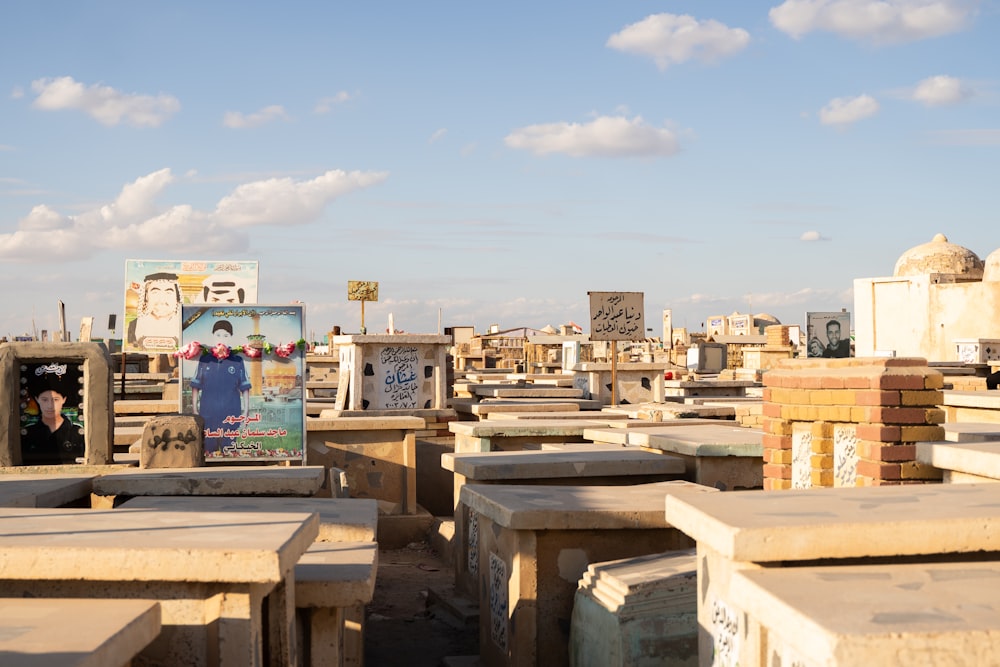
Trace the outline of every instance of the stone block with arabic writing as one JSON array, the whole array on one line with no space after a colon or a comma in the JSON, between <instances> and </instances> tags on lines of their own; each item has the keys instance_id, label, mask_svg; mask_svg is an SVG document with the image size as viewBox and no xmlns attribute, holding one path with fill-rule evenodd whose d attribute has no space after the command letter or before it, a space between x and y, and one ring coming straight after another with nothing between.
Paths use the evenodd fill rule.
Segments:
<instances>
[{"instance_id":1,"label":"stone block with arabic writing","mask_svg":"<svg viewBox=\"0 0 1000 667\"><path fill-rule=\"evenodd\" d=\"M146 423L141 441L140 458L140 468L183 468L204 466L205 462L203 445L204 419L198 415L165 415L152 418Z\"/></svg>"}]
</instances>

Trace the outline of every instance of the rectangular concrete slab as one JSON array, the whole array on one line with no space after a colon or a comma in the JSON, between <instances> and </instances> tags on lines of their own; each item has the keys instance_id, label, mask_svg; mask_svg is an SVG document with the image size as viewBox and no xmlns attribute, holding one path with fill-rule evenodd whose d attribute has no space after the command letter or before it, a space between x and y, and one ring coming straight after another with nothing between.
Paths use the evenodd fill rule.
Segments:
<instances>
[{"instance_id":1,"label":"rectangular concrete slab","mask_svg":"<svg viewBox=\"0 0 1000 667\"><path fill-rule=\"evenodd\" d=\"M761 457L763 453L763 434L761 430L734 426L712 425L696 425L694 426L666 427L639 430L629 433L628 444L691 456L728 456Z\"/></svg>"},{"instance_id":2,"label":"rectangular concrete slab","mask_svg":"<svg viewBox=\"0 0 1000 667\"><path fill-rule=\"evenodd\" d=\"M93 474L85 475L60 474L54 475L29 474L2 474L0 478L0 507L56 507L84 499L89 499L92 481L97 475Z\"/></svg>"},{"instance_id":3,"label":"rectangular concrete slab","mask_svg":"<svg viewBox=\"0 0 1000 667\"><path fill-rule=\"evenodd\" d=\"M375 586L378 557L378 545L373 542L316 542L303 554L295 568L295 602L297 607L350 607L371 602Z\"/></svg>"},{"instance_id":4,"label":"rectangular concrete slab","mask_svg":"<svg viewBox=\"0 0 1000 667\"><path fill-rule=\"evenodd\" d=\"M738 491L716 494L671 494L666 497L666 520L703 545L731 560L759 562L1000 551L1000 484L938 484L873 487L818 488L780 491Z\"/></svg>"},{"instance_id":5,"label":"rectangular concrete slab","mask_svg":"<svg viewBox=\"0 0 1000 667\"><path fill-rule=\"evenodd\" d=\"M1000 441L992 442L968 442L964 443L948 442L919 442L916 446L916 460L948 472L954 472L977 476L984 481L995 480L1000 481Z\"/></svg>"},{"instance_id":6,"label":"rectangular concrete slab","mask_svg":"<svg viewBox=\"0 0 1000 667\"><path fill-rule=\"evenodd\" d=\"M105 667L131 664L132 659L159 634L161 626L160 604L151 600L0 598L0 664L21 667Z\"/></svg>"},{"instance_id":7,"label":"rectangular concrete slab","mask_svg":"<svg viewBox=\"0 0 1000 667\"><path fill-rule=\"evenodd\" d=\"M377 529L378 515L378 504L375 499L353 498L232 497L149 496L133 498L122 504L119 508L140 509L152 509L164 511L207 511L316 513L319 517L319 531L316 542L351 542L374 541Z\"/></svg>"},{"instance_id":8,"label":"rectangular concrete slab","mask_svg":"<svg viewBox=\"0 0 1000 667\"><path fill-rule=\"evenodd\" d=\"M904 564L786 568L778 569L746 570L734 573L731 587L733 598L766 630L766 664L818 666L933 664L974 667L1000 664L1000 608L997 593L1000 588L1000 562L966 562L962 563Z\"/></svg>"},{"instance_id":9,"label":"rectangular concrete slab","mask_svg":"<svg viewBox=\"0 0 1000 667\"><path fill-rule=\"evenodd\" d=\"M461 501L473 511L482 514L500 526L516 530L559 530L625 528L663 528L672 526L665 518L662 510L664 498L675 494L714 495L715 489L683 481L671 481L627 486L590 486L580 487L564 486L467 484L461 490Z\"/></svg>"},{"instance_id":10,"label":"rectangular concrete slab","mask_svg":"<svg viewBox=\"0 0 1000 667\"><path fill-rule=\"evenodd\" d=\"M211 466L202 468L167 468L154 470L128 469L96 477L93 481L93 494L100 496L190 495L209 496L243 495L252 496L312 496L322 488L325 472L324 466Z\"/></svg>"},{"instance_id":11,"label":"rectangular concrete slab","mask_svg":"<svg viewBox=\"0 0 1000 667\"><path fill-rule=\"evenodd\" d=\"M684 462L676 458L651 452L620 447L615 449L581 449L570 451L523 451L480 453L444 453L441 457L441 466L445 469L462 475L470 482L490 480L513 480L517 479L608 476L682 474L685 469Z\"/></svg>"},{"instance_id":12,"label":"rectangular concrete slab","mask_svg":"<svg viewBox=\"0 0 1000 667\"><path fill-rule=\"evenodd\" d=\"M951 442L977 442L995 440L1000 440L1000 424L994 423L979 423L959 422L941 424L945 432L944 440Z\"/></svg>"},{"instance_id":13,"label":"rectangular concrete slab","mask_svg":"<svg viewBox=\"0 0 1000 667\"><path fill-rule=\"evenodd\" d=\"M68 508L0 508L0 579L19 580L54 580L223 582L279 583L318 534L319 520L316 514L297 513L279 514L259 512L202 512L195 516L188 512L154 511L139 509L96 510Z\"/></svg>"}]
</instances>

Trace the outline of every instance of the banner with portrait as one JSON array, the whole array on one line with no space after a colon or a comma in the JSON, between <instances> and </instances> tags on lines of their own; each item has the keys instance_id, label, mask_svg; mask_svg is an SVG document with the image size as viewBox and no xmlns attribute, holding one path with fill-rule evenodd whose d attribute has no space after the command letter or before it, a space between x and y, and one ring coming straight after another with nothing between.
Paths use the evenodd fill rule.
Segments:
<instances>
[{"instance_id":1,"label":"banner with portrait","mask_svg":"<svg viewBox=\"0 0 1000 667\"><path fill-rule=\"evenodd\" d=\"M73 464L85 455L84 417L81 398L83 375L78 361L56 360L37 363L26 362L19 365L20 387L19 413L22 465L52 465Z\"/></svg>"},{"instance_id":2,"label":"banner with portrait","mask_svg":"<svg viewBox=\"0 0 1000 667\"><path fill-rule=\"evenodd\" d=\"M200 415L205 419L204 444L206 461L231 461L235 459L271 460L298 460L303 458L305 438L305 364L306 354L304 305L187 306L182 307L181 347L179 351L181 378L180 412Z\"/></svg>"},{"instance_id":3,"label":"banner with portrait","mask_svg":"<svg viewBox=\"0 0 1000 667\"><path fill-rule=\"evenodd\" d=\"M126 260L123 348L125 352L152 353L173 353L179 346L181 331L181 307L190 304L255 304L258 298L258 261L146 260Z\"/></svg>"}]
</instances>

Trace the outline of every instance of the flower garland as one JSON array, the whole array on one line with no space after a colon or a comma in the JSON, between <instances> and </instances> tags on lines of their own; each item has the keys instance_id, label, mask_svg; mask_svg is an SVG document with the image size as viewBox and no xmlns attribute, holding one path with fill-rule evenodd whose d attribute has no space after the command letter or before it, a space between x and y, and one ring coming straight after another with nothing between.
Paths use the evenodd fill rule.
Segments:
<instances>
[{"instance_id":1,"label":"flower garland","mask_svg":"<svg viewBox=\"0 0 1000 667\"><path fill-rule=\"evenodd\" d=\"M281 358L288 358L296 349L305 350L307 345L305 339L300 339L296 342L291 342L274 345L265 342L260 346L253 346L247 345L231 347L221 342L210 348L202 346L200 342L194 341L187 344L175 352L174 356L190 360L206 355L211 355L220 360L225 359L234 353L243 355L249 358L259 358L263 355L268 355L272 353Z\"/></svg>"}]
</instances>

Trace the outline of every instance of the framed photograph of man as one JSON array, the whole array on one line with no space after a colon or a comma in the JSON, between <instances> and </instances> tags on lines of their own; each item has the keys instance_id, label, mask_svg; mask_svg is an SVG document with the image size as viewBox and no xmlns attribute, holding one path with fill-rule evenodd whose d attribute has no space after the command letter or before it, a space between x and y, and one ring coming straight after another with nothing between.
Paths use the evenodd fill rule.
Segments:
<instances>
[{"instance_id":1,"label":"framed photograph of man","mask_svg":"<svg viewBox=\"0 0 1000 667\"><path fill-rule=\"evenodd\" d=\"M85 456L84 412L82 408L82 372L79 364L68 360L27 363L19 364L20 377L19 404L21 453L22 465L54 465L73 464Z\"/></svg>"},{"instance_id":2,"label":"framed photograph of man","mask_svg":"<svg viewBox=\"0 0 1000 667\"><path fill-rule=\"evenodd\" d=\"M179 347L181 323L181 306L189 304L252 304L257 302L258 261L144 260L126 260L126 279L124 317L124 348L125 352L172 353Z\"/></svg>"},{"instance_id":3,"label":"framed photograph of man","mask_svg":"<svg viewBox=\"0 0 1000 667\"><path fill-rule=\"evenodd\" d=\"M240 459L269 460L298 460L304 457L305 427L305 393L304 389L306 346L304 339L304 307L300 305L186 306L182 307L181 349L177 352L181 362L181 413L200 414L205 420L204 445L206 462Z\"/></svg>"},{"instance_id":4,"label":"framed photograph of man","mask_svg":"<svg viewBox=\"0 0 1000 667\"><path fill-rule=\"evenodd\" d=\"M849 312L806 312L807 334L807 357L844 358L854 356L851 347L851 316Z\"/></svg>"}]
</instances>

